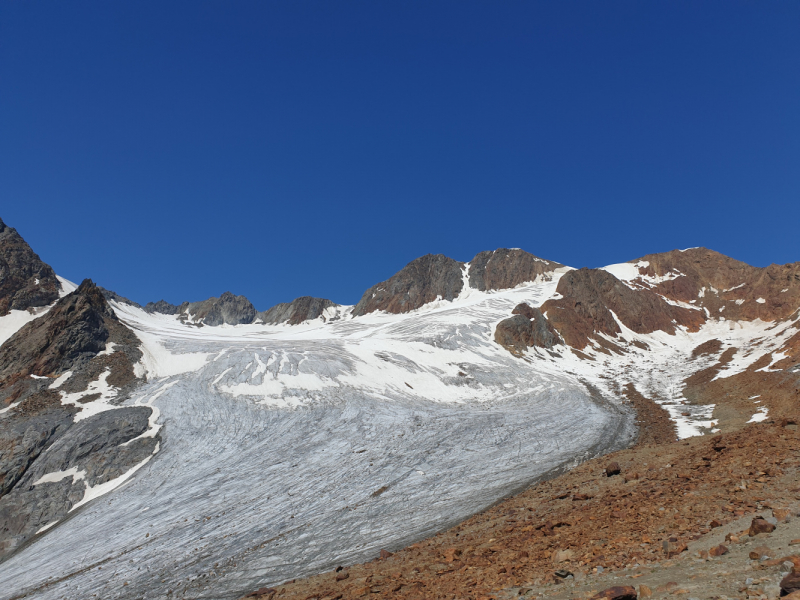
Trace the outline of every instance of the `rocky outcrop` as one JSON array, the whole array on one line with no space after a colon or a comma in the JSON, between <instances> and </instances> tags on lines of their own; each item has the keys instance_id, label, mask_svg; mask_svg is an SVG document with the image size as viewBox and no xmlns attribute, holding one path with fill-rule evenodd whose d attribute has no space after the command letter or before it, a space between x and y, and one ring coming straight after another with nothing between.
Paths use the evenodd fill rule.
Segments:
<instances>
[{"instance_id":1,"label":"rocky outcrop","mask_svg":"<svg viewBox=\"0 0 800 600\"><path fill-rule=\"evenodd\" d=\"M150 302L145 305L144 310L150 313L156 313L170 315L177 315L180 311L180 307L176 305L169 303L162 299L156 302Z\"/></svg>"},{"instance_id":2,"label":"rocky outcrop","mask_svg":"<svg viewBox=\"0 0 800 600\"><path fill-rule=\"evenodd\" d=\"M0 219L0 316L6 315L11 310L24 310L29 308L45 306L57 300L59 296L60 284L52 268L41 260L14 228L9 227Z\"/></svg>"},{"instance_id":3,"label":"rocky outcrop","mask_svg":"<svg viewBox=\"0 0 800 600\"><path fill-rule=\"evenodd\" d=\"M800 263L794 263L758 268L705 248L694 248L682 251L678 250L664 253L647 255L630 262L638 266L639 277L632 281L633 285L648 289L674 301L689 303L707 310L712 317L724 317L729 320L778 320L787 318L792 315L800 304Z\"/></svg>"},{"instance_id":4,"label":"rocky outcrop","mask_svg":"<svg viewBox=\"0 0 800 600\"><path fill-rule=\"evenodd\" d=\"M62 518L84 496L87 486L94 486L119 476L152 454L160 438L156 436L134 439L149 428L150 407L111 408L105 405L100 414L75 422L75 417L103 394L89 392L89 385L101 381L114 393L105 401L119 404L142 381L136 377L134 366L142 357L139 340L114 314L100 289L86 279L75 291L58 301L47 313L24 326L0 347L0 401L14 404L0 415L0 558L18 548L44 526ZM65 394L78 399L65 404L63 398ZM62 477L51 474L69 472Z\"/></svg>"},{"instance_id":5,"label":"rocky outcrop","mask_svg":"<svg viewBox=\"0 0 800 600\"><path fill-rule=\"evenodd\" d=\"M111 290L98 286L98 288L104 297L108 301L114 301L121 304L125 304L139 308L143 308L139 304L127 298L122 296Z\"/></svg>"},{"instance_id":6,"label":"rocky outcrop","mask_svg":"<svg viewBox=\"0 0 800 600\"><path fill-rule=\"evenodd\" d=\"M605 270L584 268L566 273L559 281L557 291L560 297L546 301L540 308L568 345L578 349L585 348L590 338L599 339L596 334L605 334L615 339L621 331L614 315L627 327L637 333L651 333L658 330L674 334L676 326L682 325L695 332L705 320L705 316L701 311L675 306L666 302L661 296L648 289L633 289Z\"/></svg>"},{"instance_id":7,"label":"rocky outcrop","mask_svg":"<svg viewBox=\"0 0 800 600\"><path fill-rule=\"evenodd\" d=\"M560 343L558 334L539 309L523 303L517 306L512 312L513 316L500 322L496 327L494 338L496 342L516 354L522 353L530 347L539 347L548 349Z\"/></svg>"},{"instance_id":8,"label":"rocky outcrop","mask_svg":"<svg viewBox=\"0 0 800 600\"><path fill-rule=\"evenodd\" d=\"M218 298L213 297L204 301L192 303L183 303L179 308L180 320L187 320L193 323L200 323L211 326L246 324L252 323L257 315L257 311L247 298L243 296L237 296L229 292L225 292Z\"/></svg>"},{"instance_id":9,"label":"rocky outcrop","mask_svg":"<svg viewBox=\"0 0 800 600\"><path fill-rule=\"evenodd\" d=\"M305 296L296 299L289 303L280 303L263 312L257 314L256 320L260 320L266 324L277 324L286 323L292 325L319 318L326 309L341 306L331 301L326 299Z\"/></svg>"},{"instance_id":10,"label":"rocky outcrop","mask_svg":"<svg viewBox=\"0 0 800 600\"><path fill-rule=\"evenodd\" d=\"M428 254L411 262L391 278L372 287L365 292L353 312L353 316L359 316L378 311L383 311L396 314L409 312L437 299L452 301L457 297L463 288L463 276L464 264L441 254Z\"/></svg>"},{"instance_id":11,"label":"rocky outcrop","mask_svg":"<svg viewBox=\"0 0 800 600\"><path fill-rule=\"evenodd\" d=\"M469 264L469 287L483 291L513 288L523 283L530 282L548 275L564 265L537 257L520 249L508 249L503 248L493 251L486 251L478 253Z\"/></svg>"}]
</instances>

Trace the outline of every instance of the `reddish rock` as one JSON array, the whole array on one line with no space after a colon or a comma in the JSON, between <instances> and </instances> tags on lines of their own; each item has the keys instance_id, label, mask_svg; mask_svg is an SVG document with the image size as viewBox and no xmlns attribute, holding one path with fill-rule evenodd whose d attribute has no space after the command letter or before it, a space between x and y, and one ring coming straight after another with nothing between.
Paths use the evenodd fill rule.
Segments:
<instances>
[{"instance_id":1,"label":"reddish rock","mask_svg":"<svg viewBox=\"0 0 800 600\"><path fill-rule=\"evenodd\" d=\"M762 518L754 518L751 523L749 531L749 535L753 537L759 534L770 533L775 530L775 526Z\"/></svg>"},{"instance_id":2,"label":"reddish rock","mask_svg":"<svg viewBox=\"0 0 800 600\"><path fill-rule=\"evenodd\" d=\"M630 586L616 586L602 591L592 597L591 600L637 600L637 593L634 587Z\"/></svg>"},{"instance_id":3,"label":"reddish rock","mask_svg":"<svg viewBox=\"0 0 800 600\"><path fill-rule=\"evenodd\" d=\"M335 581L341 581L345 580L349 578L349 572L345 571L343 572L337 573L335 577Z\"/></svg>"},{"instance_id":4,"label":"reddish rock","mask_svg":"<svg viewBox=\"0 0 800 600\"><path fill-rule=\"evenodd\" d=\"M612 462L607 465L605 470L606 476L609 477L620 474L621 470L620 465L616 462Z\"/></svg>"},{"instance_id":5,"label":"reddish rock","mask_svg":"<svg viewBox=\"0 0 800 600\"><path fill-rule=\"evenodd\" d=\"M715 519L710 522L709 527L713 529L713 528L717 528L722 526L722 523L721 523Z\"/></svg>"},{"instance_id":6,"label":"reddish rock","mask_svg":"<svg viewBox=\"0 0 800 600\"><path fill-rule=\"evenodd\" d=\"M381 549L380 554L380 559L386 559L394 555L393 553L388 551L384 549Z\"/></svg>"},{"instance_id":7,"label":"reddish rock","mask_svg":"<svg viewBox=\"0 0 800 600\"><path fill-rule=\"evenodd\" d=\"M456 558L462 554L462 550L455 548L449 548L444 551L444 557L447 562L455 562Z\"/></svg>"},{"instance_id":8,"label":"reddish rock","mask_svg":"<svg viewBox=\"0 0 800 600\"><path fill-rule=\"evenodd\" d=\"M721 544L712 548L708 552L710 556L718 557L728 553L728 549L725 545Z\"/></svg>"},{"instance_id":9,"label":"reddish rock","mask_svg":"<svg viewBox=\"0 0 800 600\"><path fill-rule=\"evenodd\" d=\"M780 583L781 592L781 596L786 596L795 592L800 592L800 573L795 572L793 571L786 576Z\"/></svg>"}]
</instances>

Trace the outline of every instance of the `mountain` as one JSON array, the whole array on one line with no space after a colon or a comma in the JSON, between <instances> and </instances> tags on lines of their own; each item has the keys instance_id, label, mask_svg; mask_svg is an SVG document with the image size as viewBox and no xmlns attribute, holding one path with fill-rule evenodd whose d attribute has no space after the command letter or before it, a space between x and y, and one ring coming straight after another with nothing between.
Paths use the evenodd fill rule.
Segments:
<instances>
[{"instance_id":1,"label":"mountain","mask_svg":"<svg viewBox=\"0 0 800 600\"><path fill-rule=\"evenodd\" d=\"M534 575L551 562L539 540L571 539L583 564L602 565L601 556L618 556L618 546L594 553L590 513L559 513L562 500L572 507L590 506L606 526L638 527L625 519L621 486L600 490L589 476L608 452L640 475L667 454L700 486L705 472L717 483L733 464L704 467L716 443L743 444L749 434L765 445L771 436L795 435L800 395L800 286L797 263L758 269L702 248L656 254L600 269L573 269L515 248L481 252L466 264L441 255L423 256L365 292L355 307L305 296L260 312L244 297L227 292L199 303L148 303L144 308L87 280L78 287L56 277L60 289L45 305L0 315L0 401L0 598L116 597L237 598L257 588L271 599L271 587L296 578L281 597L355 597L365 589L384 593L392 564L452 583L442 594L473 587L477 595ZM693 521L678 530L656 513L648 544L658 547L695 531ZM658 480L652 493L684 511L694 487ZM470 570L455 569L435 540L447 539ZM384 550L384 561L351 569L350 579L336 579L335 567L370 561ZM404 598L424 595L422 586L403 578L394 594ZM501 556L507 572L485 572L491 555ZM572 501L559 486L598 498ZM636 502L650 510L651 496L636 487ZM654 555L625 546L627 554L649 561ZM717 491L707 512L720 520ZM529 560L521 558L523 537L531 548ZM648 477L619 479L632 488ZM584 533L567 538L561 527Z\"/></svg>"},{"instance_id":2,"label":"mountain","mask_svg":"<svg viewBox=\"0 0 800 600\"><path fill-rule=\"evenodd\" d=\"M58 298L61 287L52 268L40 259L14 228L8 227L0 218L0 316L6 315L12 310L22 311L31 308L47 306Z\"/></svg>"}]
</instances>

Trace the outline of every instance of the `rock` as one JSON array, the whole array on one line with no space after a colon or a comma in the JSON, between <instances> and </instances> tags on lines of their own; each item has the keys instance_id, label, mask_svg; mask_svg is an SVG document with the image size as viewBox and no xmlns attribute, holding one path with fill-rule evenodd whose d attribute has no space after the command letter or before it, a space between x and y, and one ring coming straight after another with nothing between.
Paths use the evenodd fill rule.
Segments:
<instances>
[{"instance_id":1,"label":"rock","mask_svg":"<svg viewBox=\"0 0 800 600\"><path fill-rule=\"evenodd\" d=\"M237 296L229 292L225 292L218 298L213 297L201 302L183 303L179 308L180 317L182 321L189 321L193 323L200 323L210 326L246 324L252 323L256 319L257 311L245 296Z\"/></svg>"},{"instance_id":2,"label":"rock","mask_svg":"<svg viewBox=\"0 0 800 600\"><path fill-rule=\"evenodd\" d=\"M513 352L523 352L531 347L551 348L561 342L556 331L539 310L526 304L521 304L514 309L515 315L502 321L496 326L494 338L498 344ZM523 305L525 314L518 312Z\"/></svg>"},{"instance_id":3,"label":"rock","mask_svg":"<svg viewBox=\"0 0 800 600\"><path fill-rule=\"evenodd\" d=\"M641 598L648 598L652 596L652 590L646 585L643 584L639 586L639 594Z\"/></svg>"},{"instance_id":4,"label":"rock","mask_svg":"<svg viewBox=\"0 0 800 600\"><path fill-rule=\"evenodd\" d=\"M349 572L345 571L343 572L337 573L335 576L335 581L341 581L345 580L349 578Z\"/></svg>"},{"instance_id":5,"label":"rock","mask_svg":"<svg viewBox=\"0 0 800 600\"><path fill-rule=\"evenodd\" d=\"M296 325L307 321L316 319L323 315L326 309L338 307L339 305L331 301L326 299L305 296L296 299L289 303L280 303L263 312L258 313L256 320L260 319L266 324L275 324L286 323L290 325Z\"/></svg>"},{"instance_id":6,"label":"rock","mask_svg":"<svg viewBox=\"0 0 800 600\"><path fill-rule=\"evenodd\" d=\"M379 550L381 551L379 556L381 560L386 559L394 555L395 554L384 549Z\"/></svg>"},{"instance_id":7,"label":"rock","mask_svg":"<svg viewBox=\"0 0 800 600\"><path fill-rule=\"evenodd\" d=\"M605 470L606 476L609 477L620 474L621 470L620 465L616 462L612 462L607 465Z\"/></svg>"},{"instance_id":8,"label":"rock","mask_svg":"<svg viewBox=\"0 0 800 600\"><path fill-rule=\"evenodd\" d=\"M609 272L599 269L583 269L568 272L561 277L557 286L558 298L548 300L540 308L568 346L578 349L584 349L592 337L601 344L610 344L608 340L595 334L603 334L615 339L621 332L617 319L637 333L651 333L655 331L664 331L673 335L677 324L684 326L695 332L705 321L705 317L698 311L668 304L662 297L647 289L632 289Z\"/></svg>"},{"instance_id":9,"label":"rock","mask_svg":"<svg viewBox=\"0 0 800 600\"><path fill-rule=\"evenodd\" d=\"M718 557L728 553L728 549L725 545L721 544L712 548L707 552L711 556Z\"/></svg>"},{"instance_id":10,"label":"rock","mask_svg":"<svg viewBox=\"0 0 800 600\"><path fill-rule=\"evenodd\" d=\"M777 521L779 523L784 523L789 522L791 513L791 511L787 509L773 509L773 516Z\"/></svg>"},{"instance_id":11,"label":"rock","mask_svg":"<svg viewBox=\"0 0 800 600\"><path fill-rule=\"evenodd\" d=\"M766 557L770 558L773 556L773 552L769 548L765 546L759 546L750 551L748 555L751 560L759 560L766 556Z\"/></svg>"},{"instance_id":12,"label":"rock","mask_svg":"<svg viewBox=\"0 0 800 600\"><path fill-rule=\"evenodd\" d=\"M462 553L461 549L453 548L449 548L444 551L444 557L447 562L454 562Z\"/></svg>"},{"instance_id":13,"label":"rock","mask_svg":"<svg viewBox=\"0 0 800 600\"><path fill-rule=\"evenodd\" d=\"M0 218L0 317L8 314L10 310L25 310L30 308L46 306L58 300L61 286L52 268L41 260L14 228L8 227Z\"/></svg>"},{"instance_id":14,"label":"rock","mask_svg":"<svg viewBox=\"0 0 800 600\"><path fill-rule=\"evenodd\" d=\"M717 528L722 526L722 523L721 523L715 519L709 523L709 527L713 529L713 528Z\"/></svg>"},{"instance_id":15,"label":"rock","mask_svg":"<svg viewBox=\"0 0 800 600\"><path fill-rule=\"evenodd\" d=\"M568 549L560 550L555 552L553 556L553 562L558 563L569 561L573 559L575 553Z\"/></svg>"},{"instance_id":16,"label":"rock","mask_svg":"<svg viewBox=\"0 0 800 600\"><path fill-rule=\"evenodd\" d=\"M634 587L630 586L615 586L602 591L592 596L591 600L637 600L637 593Z\"/></svg>"},{"instance_id":17,"label":"rock","mask_svg":"<svg viewBox=\"0 0 800 600\"><path fill-rule=\"evenodd\" d=\"M554 572L555 573L553 574L562 579L565 579L571 576L574 577L573 573L567 570L563 569L559 569Z\"/></svg>"},{"instance_id":18,"label":"rock","mask_svg":"<svg viewBox=\"0 0 800 600\"><path fill-rule=\"evenodd\" d=\"M437 299L451 301L457 297L463 288L464 264L445 256L429 254L414 260L389 279L373 286L366 291L352 312L353 316L361 316L378 310L396 314L409 312Z\"/></svg>"},{"instance_id":19,"label":"rock","mask_svg":"<svg viewBox=\"0 0 800 600\"><path fill-rule=\"evenodd\" d=\"M564 266L559 263L545 260L519 249L508 249L502 248L497 250L480 252L469 263L469 286L482 291L489 290L496 290L513 288L522 283L529 282L546 277L556 269Z\"/></svg>"},{"instance_id":20,"label":"rock","mask_svg":"<svg viewBox=\"0 0 800 600\"><path fill-rule=\"evenodd\" d=\"M784 579L780 582L781 596L786 596L795 592L800 592L800 573L793 571L784 577Z\"/></svg>"},{"instance_id":21,"label":"rock","mask_svg":"<svg viewBox=\"0 0 800 600\"><path fill-rule=\"evenodd\" d=\"M749 535L753 537L760 534L767 534L772 532L776 529L775 525L762 518L754 518L751 523L749 531Z\"/></svg>"},{"instance_id":22,"label":"rock","mask_svg":"<svg viewBox=\"0 0 800 600\"><path fill-rule=\"evenodd\" d=\"M120 295L115 292L102 287L98 285L98 288L104 297L108 301L114 301L121 304L125 304L139 308L143 308L139 304L131 300Z\"/></svg>"},{"instance_id":23,"label":"rock","mask_svg":"<svg viewBox=\"0 0 800 600\"><path fill-rule=\"evenodd\" d=\"M144 310L150 313L156 313L170 315L178 314L180 310L178 306L167 302L163 299L156 302L150 302L145 305Z\"/></svg>"}]
</instances>

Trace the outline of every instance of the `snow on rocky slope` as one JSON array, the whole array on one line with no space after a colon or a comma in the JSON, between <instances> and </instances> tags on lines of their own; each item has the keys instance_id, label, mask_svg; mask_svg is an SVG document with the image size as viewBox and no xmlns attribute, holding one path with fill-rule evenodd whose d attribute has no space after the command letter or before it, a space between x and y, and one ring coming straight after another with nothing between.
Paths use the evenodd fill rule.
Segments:
<instances>
[{"instance_id":1,"label":"snow on rocky slope","mask_svg":"<svg viewBox=\"0 0 800 600\"><path fill-rule=\"evenodd\" d=\"M118 319L136 334L142 356L133 373L147 382L116 402L102 395L75 408L113 412L131 407L151 410L145 434L159 440L153 454L109 483L83 492L81 506L28 542L0 565L0 598L234 598L251 589L374 557L381 548L395 549L452 524L540 478L599 453L627 446L635 437L634 416L621 391L627 383L663 405L677 423L681 437L701 434L716 427L712 405L689 404L683 393L685 378L716 363L728 348L736 352L716 376L728 377L769 356L769 367L782 356L779 350L797 334L797 313L731 322L686 299L687 287L675 288L675 260L629 263L605 268L614 278L589 273L598 288L573 292L598 304L587 318L560 291L570 269L515 250L480 254L480 285L469 279L474 265L428 256L364 294L357 317L353 307L329 306L315 319L296 325L245 324L198 327L179 315L148 312L126 302L110 301ZM563 343L513 354L494 341L496 327L522 302L542 309L552 323L559 323L555 310L573 310L583 345ZM633 324L628 313L610 311L601 329L595 317L612 306L627 310L646 292L651 314ZM70 476L78 486L79 470L53 469L34 485L62 485ZM713 342L714 352L697 354L697 347ZM626 301L619 285L639 292ZM530 281L519 283L519 268L521 264ZM422 286L416 272L433 277Z\"/></svg>"}]
</instances>

